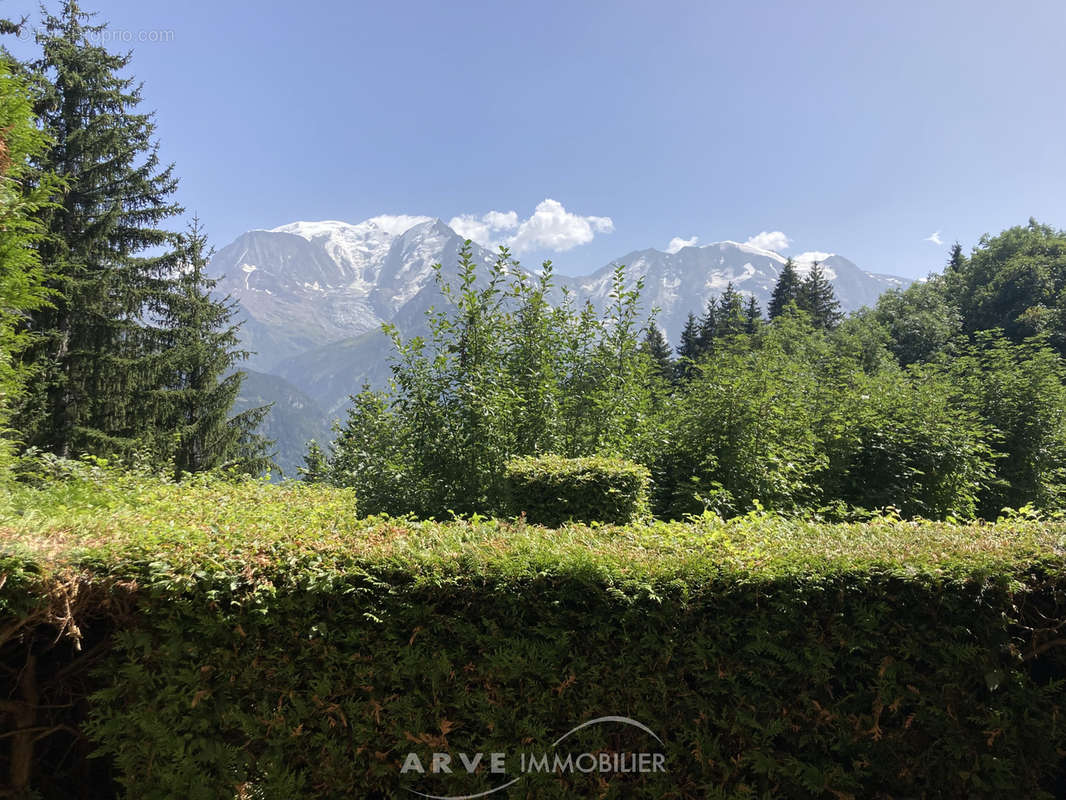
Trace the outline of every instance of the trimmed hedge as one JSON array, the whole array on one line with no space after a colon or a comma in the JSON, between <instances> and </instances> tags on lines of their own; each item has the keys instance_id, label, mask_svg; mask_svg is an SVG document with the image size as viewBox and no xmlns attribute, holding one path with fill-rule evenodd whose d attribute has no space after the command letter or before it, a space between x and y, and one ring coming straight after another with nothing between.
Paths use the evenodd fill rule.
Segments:
<instances>
[{"instance_id":1,"label":"trimmed hedge","mask_svg":"<svg viewBox=\"0 0 1066 800\"><path fill-rule=\"evenodd\" d=\"M0 503L0 632L0 664L18 670L32 643L43 665L47 646L64 632L47 667L53 676L87 658L95 675L83 730L129 798L330 798L476 794L519 778L501 797L692 798L1054 797L1061 788L1066 696L1066 526L1019 520L969 527L885 519L863 524L819 526L763 516L595 528L573 525L551 532L519 522L483 521L437 523L349 518L350 495L318 487L149 487L107 497L98 508L72 507L52 494ZM638 720L664 742L624 724L593 725L566 739L571 753L658 751L665 755L666 773L515 774L522 753L552 751L550 743L581 722L612 714ZM45 795L85 767L57 757L36 775ZM412 751L428 769L433 751L453 755L452 774L400 773ZM458 753L487 755L474 776L459 767ZM507 775L487 769L492 752L507 753ZM41 725L62 722L66 710L43 708ZM82 652L63 645L81 636Z\"/></svg>"},{"instance_id":2,"label":"trimmed hedge","mask_svg":"<svg viewBox=\"0 0 1066 800\"><path fill-rule=\"evenodd\" d=\"M505 472L511 512L516 516L525 512L528 522L554 527L570 521L626 524L647 512L647 491L650 475L645 467L624 459L604 456L569 458L556 455L518 457L506 463Z\"/></svg>"}]
</instances>

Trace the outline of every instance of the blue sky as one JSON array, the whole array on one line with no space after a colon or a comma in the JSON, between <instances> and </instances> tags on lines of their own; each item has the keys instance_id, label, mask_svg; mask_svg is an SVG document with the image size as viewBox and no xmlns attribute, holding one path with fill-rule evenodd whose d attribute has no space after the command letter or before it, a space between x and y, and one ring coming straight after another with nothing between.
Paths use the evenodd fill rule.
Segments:
<instances>
[{"instance_id":1,"label":"blue sky","mask_svg":"<svg viewBox=\"0 0 1066 800\"><path fill-rule=\"evenodd\" d=\"M943 265L949 244L958 239L969 250L979 236L1036 218L1066 228L1066 4L1062 0L881 2L538 2L366 3L318 0L300 2L83 0L112 30L112 48L135 50L131 71L144 82L145 107L156 109L161 150L181 175L180 202L203 219L217 248L249 228L269 228L297 219L360 220L380 214L435 215L494 241L513 241L527 266L550 256L564 273L589 271L638 248L667 246L672 239L745 240L764 231L785 234L761 240L788 245L786 252L835 251L874 271L918 277ZM36 2L6 1L4 15L37 17Z\"/></svg>"}]
</instances>

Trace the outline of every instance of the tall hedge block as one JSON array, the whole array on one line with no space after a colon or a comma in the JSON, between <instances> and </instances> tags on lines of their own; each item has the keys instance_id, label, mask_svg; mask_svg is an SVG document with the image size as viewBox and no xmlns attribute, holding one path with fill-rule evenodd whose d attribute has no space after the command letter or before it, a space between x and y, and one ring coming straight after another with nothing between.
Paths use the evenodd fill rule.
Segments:
<instances>
[{"instance_id":1,"label":"tall hedge block","mask_svg":"<svg viewBox=\"0 0 1066 800\"><path fill-rule=\"evenodd\" d=\"M529 522L554 528L568 521L622 524L632 521L644 513L647 507L647 490L650 479L649 471L639 464L619 458L605 457L566 458L555 455L514 458L505 466L511 513L518 515L524 512Z\"/></svg>"}]
</instances>

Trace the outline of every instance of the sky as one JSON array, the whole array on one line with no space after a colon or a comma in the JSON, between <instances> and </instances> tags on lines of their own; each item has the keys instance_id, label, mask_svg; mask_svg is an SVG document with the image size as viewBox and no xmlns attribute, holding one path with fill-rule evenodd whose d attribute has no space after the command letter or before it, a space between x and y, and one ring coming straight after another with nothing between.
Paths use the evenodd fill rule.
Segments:
<instances>
[{"instance_id":1,"label":"sky","mask_svg":"<svg viewBox=\"0 0 1066 800\"><path fill-rule=\"evenodd\" d=\"M294 220L336 219L354 222L377 216L402 227L403 215L439 217L482 243L508 244L528 267L550 257L563 274L588 273L635 250L730 240L754 242L787 253L836 252L871 271L919 278L942 267L955 240L969 252L981 235L1036 219L1066 229L1066 4L1061 0L978 0L657 2L406 2L187 0L179 4L133 0L82 0L108 27L105 43L114 50L133 50L130 72L144 83L144 108L156 111L161 156L177 165L180 203L201 218L217 249L248 229L275 227ZM0 14L39 20L38 2L4 0ZM31 37L7 45L17 56L33 54Z\"/></svg>"}]
</instances>

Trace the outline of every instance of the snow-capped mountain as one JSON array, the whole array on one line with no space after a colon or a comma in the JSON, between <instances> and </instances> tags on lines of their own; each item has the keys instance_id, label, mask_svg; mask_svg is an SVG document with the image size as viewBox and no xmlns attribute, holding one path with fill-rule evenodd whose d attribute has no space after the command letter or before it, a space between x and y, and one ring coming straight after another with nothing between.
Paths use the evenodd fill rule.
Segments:
<instances>
[{"instance_id":1,"label":"snow-capped mountain","mask_svg":"<svg viewBox=\"0 0 1066 800\"><path fill-rule=\"evenodd\" d=\"M778 253L731 241L723 241L700 246L689 246L672 253L651 249L630 253L585 278L573 279L571 285L578 297L591 299L599 308L607 303L615 264L624 264L626 277L632 284L641 277L644 281L643 297L647 308L659 308L657 320L670 341L676 343L689 313L700 315L711 298L720 295L730 282L742 294L755 296L764 312L786 258ZM834 254L816 254L827 276L831 280L843 310L848 311L872 304L885 290L906 287L910 280L866 272L844 257ZM797 273L804 276L814 263L814 255L806 254L796 260Z\"/></svg>"},{"instance_id":2,"label":"snow-capped mountain","mask_svg":"<svg viewBox=\"0 0 1066 800\"><path fill-rule=\"evenodd\" d=\"M424 220L397 234L370 220L355 225L336 221L290 223L274 229L249 231L219 252L211 263L214 272L223 276L219 288L237 299L246 315L246 346L258 352L253 363L262 370L307 350L379 329L383 322L396 322L402 328L419 323L423 311L439 298L432 267L440 262L446 276L454 273L462 238L440 220ZM721 293L730 281L741 293L754 295L765 308L786 257L774 252L730 240L701 246L687 246L673 253L653 249L631 252L585 277L558 277L559 283L570 286L579 301L603 305L608 301L614 264L624 263L628 280L644 279L645 308L660 308L658 321L671 341L676 341L688 312L699 314L710 298ZM873 303L883 291L908 285L905 279L865 272L843 256L828 254L821 261L845 311ZM481 263L492 263L494 254L475 244L473 257ZM811 267L810 257L796 261L801 274Z\"/></svg>"},{"instance_id":3,"label":"snow-capped mountain","mask_svg":"<svg viewBox=\"0 0 1066 800\"><path fill-rule=\"evenodd\" d=\"M381 333L381 323L392 322L407 336L424 331L425 311L442 300L432 267L441 263L444 279L454 278L462 237L438 219L410 217L411 225L384 225L374 219L355 224L334 221L290 223L274 229L248 231L218 252L211 262L211 273L222 276L217 290L237 300L241 312L243 347L255 353L246 366L278 377L307 395L329 419L342 416L349 395L368 383L381 386L388 377L389 339ZM632 252L583 277L557 276L557 282L570 288L579 304L588 299L601 308L608 304L615 264L624 264L628 283L644 280L642 300L646 312L658 307L657 321L675 345L688 313L698 314L731 282L737 291L755 296L764 310L786 257L774 252L730 240L701 246L687 246L673 253L650 249ZM808 254L797 259L798 272L805 273L817 255L845 311L874 303L881 292L910 284L906 279L866 272L844 257L833 254ZM492 252L475 244L472 249L475 261L489 265L496 259ZM285 453L290 464L299 454Z\"/></svg>"},{"instance_id":4,"label":"snow-capped mountain","mask_svg":"<svg viewBox=\"0 0 1066 800\"><path fill-rule=\"evenodd\" d=\"M268 370L275 364L309 349L379 329L383 322L392 321L402 311L425 310L425 290L436 296L432 265L442 263L446 273L454 271L462 239L439 220L424 221L398 234L390 233L371 220L355 225L340 222L296 222L271 230L255 230L246 233L214 255L210 269L222 276L217 290L236 298L244 314L244 347L257 353L248 364L256 369ZM475 257L485 262L492 261L492 254L475 245Z\"/></svg>"}]
</instances>

